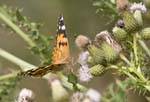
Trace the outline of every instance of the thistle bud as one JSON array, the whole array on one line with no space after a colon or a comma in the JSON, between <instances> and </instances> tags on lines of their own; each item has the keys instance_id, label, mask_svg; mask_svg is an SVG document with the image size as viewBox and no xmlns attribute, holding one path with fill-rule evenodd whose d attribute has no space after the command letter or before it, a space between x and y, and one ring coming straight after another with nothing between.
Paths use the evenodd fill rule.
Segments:
<instances>
[{"instance_id":1,"label":"thistle bud","mask_svg":"<svg viewBox=\"0 0 150 102\"><path fill-rule=\"evenodd\" d=\"M97 64L99 65L96 65L90 68L90 73L94 76L99 76L103 74L106 70L106 69L103 65Z\"/></svg>"},{"instance_id":2,"label":"thistle bud","mask_svg":"<svg viewBox=\"0 0 150 102\"><path fill-rule=\"evenodd\" d=\"M142 14L140 10L136 10L133 15L137 22L140 27L144 26L143 25L143 23Z\"/></svg>"},{"instance_id":3,"label":"thistle bud","mask_svg":"<svg viewBox=\"0 0 150 102\"><path fill-rule=\"evenodd\" d=\"M129 11L125 11L123 14L123 20L125 24L125 29L126 31L131 33L139 30L139 25L137 21L136 21L134 17Z\"/></svg>"},{"instance_id":4,"label":"thistle bud","mask_svg":"<svg viewBox=\"0 0 150 102\"><path fill-rule=\"evenodd\" d=\"M88 56L88 61L87 59L88 64L93 65L95 65L96 64L94 60L91 56Z\"/></svg>"},{"instance_id":5,"label":"thistle bud","mask_svg":"<svg viewBox=\"0 0 150 102\"><path fill-rule=\"evenodd\" d=\"M124 21L120 19L119 19L116 24L116 26L120 28L124 28Z\"/></svg>"},{"instance_id":6,"label":"thistle bud","mask_svg":"<svg viewBox=\"0 0 150 102\"><path fill-rule=\"evenodd\" d=\"M118 27L114 27L113 30L113 34L115 38L121 41L126 40L127 34L127 32L123 29Z\"/></svg>"},{"instance_id":7,"label":"thistle bud","mask_svg":"<svg viewBox=\"0 0 150 102\"><path fill-rule=\"evenodd\" d=\"M146 8L144 4L141 3L143 2L139 3L134 3L130 6L130 10L133 14L133 15L140 27L142 27L143 26L142 13L145 13L147 9Z\"/></svg>"},{"instance_id":8,"label":"thistle bud","mask_svg":"<svg viewBox=\"0 0 150 102\"><path fill-rule=\"evenodd\" d=\"M148 28L144 28L140 33L141 37L146 40L149 39L150 39L150 27Z\"/></svg>"},{"instance_id":9,"label":"thistle bud","mask_svg":"<svg viewBox=\"0 0 150 102\"><path fill-rule=\"evenodd\" d=\"M111 47L113 46L111 46L107 43L104 42L101 47L104 52L104 55L107 62L113 62L118 58L119 52L115 49Z\"/></svg>"},{"instance_id":10,"label":"thistle bud","mask_svg":"<svg viewBox=\"0 0 150 102\"><path fill-rule=\"evenodd\" d=\"M98 49L97 47L93 45L89 45L88 48L88 52L89 50L90 55L94 60L94 62L98 64L103 62L104 60L104 55L103 57L104 54L103 49L102 51L99 47Z\"/></svg>"}]
</instances>

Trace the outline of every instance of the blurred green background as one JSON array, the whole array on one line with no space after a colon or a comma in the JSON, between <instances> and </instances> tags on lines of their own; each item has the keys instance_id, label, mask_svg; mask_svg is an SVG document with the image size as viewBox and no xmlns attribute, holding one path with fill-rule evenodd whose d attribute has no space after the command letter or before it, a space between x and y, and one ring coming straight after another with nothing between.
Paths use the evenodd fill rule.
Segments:
<instances>
[{"instance_id":1,"label":"blurred green background","mask_svg":"<svg viewBox=\"0 0 150 102\"><path fill-rule=\"evenodd\" d=\"M83 34L91 38L91 39L95 37L96 34L103 30L106 30L111 31L112 27L116 24L113 23L109 24L106 23L110 20L108 16L103 16L103 14L96 14L96 8L92 6L92 0L0 0L0 5L6 5L10 6L14 8L22 8L23 10L23 15L24 15L30 18L30 21L39 22L44 24L42 28L40 30L42 34L49 36L53 36L55 37L57 25L57 19L59 15L59 14L63 14L65 22L67 29L67 34L68 34L72 57L77 58L78 52L79 52L76 48L75 43L74 45L75 36L79 34ZM1 26L0 29L0 47L4 49L18 57L30 63L38 66L40 62L38 59L38 57L32 54L31 53L27 47L27 45L20 37L13 33L11 33L5 29L4 30ZM18 92L21 88L25 87L33 90L36 94L36 102L50 102L50 94L51 94L49 85L48 85L46 80L40 79L24 78L18 88ZM109 84L115 80L115 75L113 78L111 73L107 72L104 76L96 78L95 78L89 83L84 84L89 87L95 88L101 92L103 92ZM18 66L16 66L10 62L1 58L0 59L0 66L6 69L16 68ZM133 92L131 92L130 97L129 95L130 101L127 102L146 102L142 97ZM138 100L135 100L135 96L136 98Z\"/></svg>"}]
</instances>

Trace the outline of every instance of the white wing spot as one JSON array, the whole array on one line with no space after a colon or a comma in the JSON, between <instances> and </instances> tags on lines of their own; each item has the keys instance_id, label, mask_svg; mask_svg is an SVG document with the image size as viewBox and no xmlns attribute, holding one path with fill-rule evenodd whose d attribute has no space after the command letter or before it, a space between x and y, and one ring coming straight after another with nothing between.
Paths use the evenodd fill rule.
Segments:
<instances>
[{"instance_id":1,"label":"white wing spot","mask_svg":"<svg viewBox=\"0 0 150 102\"><path fill-rule=\"evenodd\" d=\"M64 20L62 16L60 19L60 21L63 21Z\"/></svg>"},{"instance_id":2,"label":"white wing spot","mask_svg":"<svg viewBox=\"0 0 150 102\"><path fill-rule=\"evenodd\" d=\"M63 30L67 29L66 28L64 24L61 28Z\"/></svg>"},{"instance_id":3,"label":"white wing spot","mask_svg":"<svg viewBox=\"0 0 150 102\"><path fill-rule=\"evenodd\" d=\"M59 26L58 28L60 31L61 27L61 26Z\"/></svg>"}]
</instances>

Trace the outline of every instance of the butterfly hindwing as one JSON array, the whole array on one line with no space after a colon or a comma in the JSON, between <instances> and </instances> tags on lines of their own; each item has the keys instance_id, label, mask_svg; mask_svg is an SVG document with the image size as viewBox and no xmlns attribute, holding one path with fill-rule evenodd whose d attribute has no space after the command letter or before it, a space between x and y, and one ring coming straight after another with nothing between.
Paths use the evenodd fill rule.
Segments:
<instances>
[{"instance_id":1,"label":"butterfly hindwing","mask_svg":"<svg viewBox=\"0 0 150 102\"><path fill-rule=\"evenodd\" d=\"M45 75L50 72L51 72L56 69L58 69L62 66L68 63L69 63L70 57L70 53L68 39L66 35L66 29L63 18L61 15L58 19L58 27L57 31L56 42L53 50L52 59L52 63L50 65L41 67L34 69L29 70L25 72L22 72L21 75L26 76L41 77Z\"/></svg>"},{"instance_id":2,"label":"butterfly hindwing","mask_svg":"<svg viewBox=\"0 0 150 102\"><path fill-rule=\"evenodd\" d=\"M39 68L29 70L25 72L22 72L18 75L26 76L39 77L41 77L49 73L50 72L54 71L59 68L61 68L62 64L58 64L56 65L51 64L51 65L44 66L42 67L37 67Z\"/></svg>"}]
</instances>

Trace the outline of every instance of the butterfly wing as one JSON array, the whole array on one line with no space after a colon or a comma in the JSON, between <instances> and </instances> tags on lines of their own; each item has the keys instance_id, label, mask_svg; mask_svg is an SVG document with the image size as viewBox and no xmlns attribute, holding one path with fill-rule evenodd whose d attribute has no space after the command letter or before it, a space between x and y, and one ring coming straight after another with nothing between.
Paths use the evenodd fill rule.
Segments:
<instances>
[{"instance_id":1,"label":"butterfly wing","mask_svg":"<svg viewBox=\"0 0 150 102\"><path fill-rule=\"evenodd\" d=\"M47 66L41 67L34 69L29 70L25 72L20 73L20 75L25 76L41 77L54 70L60 69L61 67L62 66L68 63L69 63L70 57L70 53L69 48L68 39L66 35L66 30L63 18L61 15L58 20L58 28L57 32L56 41L53 51L52 60L52 64Z\"/></svg>"},{"instance_id":2,"label":"butterfly wing","mask_svg":"<svg viewBox=\"0 0 150 102\"><path fill-rule=\"evenodd\" d=\"M64 64L69 63L70 57L69 45L68 40L66 33L66 28L64 22L64 20L62 16L60 16L58 20L58 27L56 39L56 43L54 49L53 49L52 64Z\"/></svg>"},{"instance_id":3,"label":"butterfly wing","mask_svg":"<svg viewBox=\"0 0 150 102\"><path fill-rule=\"evenodd\" d=\"M58 69L62 67L62 64L59 64L55 65L51 64L51 65L40 67L39 67L35 69L27 70L26 72L22 72L18 74L22 76L27 76L38 77L42 77L50 72L57 70L55 69L60 70Z\"/></svg>"}]
</instances>

